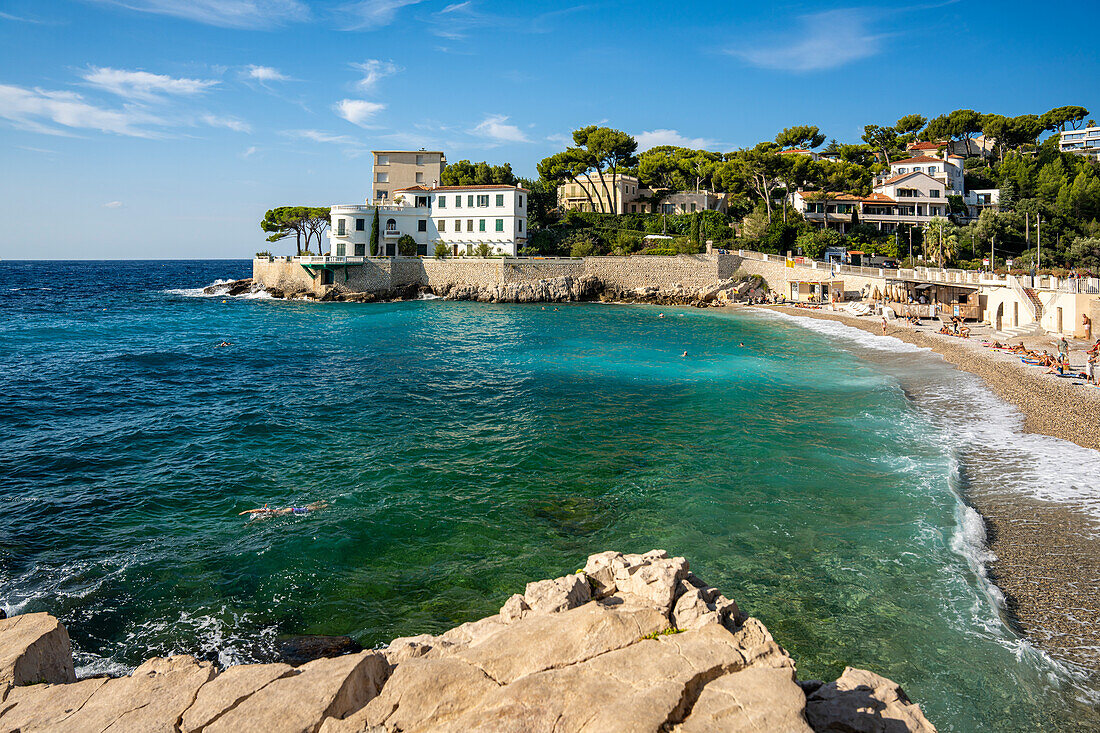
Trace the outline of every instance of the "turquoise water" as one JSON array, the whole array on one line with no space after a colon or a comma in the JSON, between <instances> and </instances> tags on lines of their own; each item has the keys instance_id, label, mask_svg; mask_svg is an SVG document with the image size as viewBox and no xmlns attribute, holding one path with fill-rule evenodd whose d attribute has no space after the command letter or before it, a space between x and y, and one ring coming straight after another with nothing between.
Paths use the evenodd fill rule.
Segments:
<instances>
[{"instance_id":1,"label":"turquoise water","mask_svg":"<svg viewBox=\"0 0 1100 733\"><path fill-rule=\"evenodd\" d=\"M914 375L926 391L961 378L932 356L912 350L861 358L874 344L841 339L764 315L616 305L492 305L428 301L388 304L299 304L260 299L197 297L195 287L248 273L248 262L0 264L0 507L0 604L10 612L49 610L68 624L82 672L122 671L152 654L184 651L228 663L267 658L278 634L350 634L369 647L399 635L438 631L490 613L528 581L572 571L593 551L663 548L688 557L695 571L764 622L795 658L803 678L834 678L849 664L875 670L900 682L942 731L1015 730L1085 731L1100 727L1088 682L1032 649L1003 622L996 591L981 577L981 523L956 496L956 434L934 405L907 399L899 373ZM325 499L332 507L309 516L246 524L236 513L264 504L297 504Z\"/></svg>"}]
</instances>

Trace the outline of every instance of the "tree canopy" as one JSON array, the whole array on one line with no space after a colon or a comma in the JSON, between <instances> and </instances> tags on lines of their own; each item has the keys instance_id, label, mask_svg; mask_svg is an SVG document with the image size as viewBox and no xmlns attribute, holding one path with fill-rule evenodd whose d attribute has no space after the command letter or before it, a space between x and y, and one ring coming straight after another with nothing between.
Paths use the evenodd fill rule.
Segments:
<instances>
[{"instance_id":1,"label":"tree canopy","mask_svg":"<svg viewBox=\"0 0 1100 733\"><path fill-rule=\"evenodd\" d=\"M294 236L296 244L296 254L309 253L312 239L316 237L318 253L322 252L323 242L322 237L329 224L331 210L327 207L293 206L283 206L268 210L260 224L262 230L269 234L267 241L274 242Z\"/></svg>"},{"instance_id":2,"label":"tree canopy","mask_svg":"<svg viewBox=\"0 0 1100 733\"><path fill-rule=\"evenodd\" d=\"M514 185L517 181L510 164L492 165L484 161L476 163L466 160L461 160L456 163L448 164L443 171L440 181L441 185Z\"/></svg>"}]
</instances>

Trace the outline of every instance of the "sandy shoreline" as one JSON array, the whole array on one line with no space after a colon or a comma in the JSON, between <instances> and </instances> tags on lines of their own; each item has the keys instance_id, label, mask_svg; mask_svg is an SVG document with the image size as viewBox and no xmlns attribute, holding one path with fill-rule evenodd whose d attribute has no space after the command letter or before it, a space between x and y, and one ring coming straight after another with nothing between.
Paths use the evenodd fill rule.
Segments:
<instances>
[{"instance_id":1,"label":"sandy shoreline","mask_svg":"<svg viewBox=\"0 0 1100 733\"><path fill-rule=\"evenodd\" d=\"M1005 594L1009 620L1037 646L1055 657L1100 676L1100 534L1095 519L1069 504L1039 500L1013 491L970 491L965 498L986 520L989 545L996 557L989 567L990 577ZM1073 380L1043 374L1043 369L1022 364L1017 357L983 347L980 328L970 340L940 335L928 320L920 330L900 321L889 324L886 334L911 344L929 348L957 367L981 377L999 397L1019 407L1025 418L1025 430L1066 440L1093 450L1100 448L1100 390ZM830 311L789 307L775 307L784 313L839 322L881 336L881 320ZM1083 342L1076 342L1070 357L1073 366L1083 362ZM1023 339L1029 347L1052 350L1050 340Z\"/></svg>"}]
</instances>

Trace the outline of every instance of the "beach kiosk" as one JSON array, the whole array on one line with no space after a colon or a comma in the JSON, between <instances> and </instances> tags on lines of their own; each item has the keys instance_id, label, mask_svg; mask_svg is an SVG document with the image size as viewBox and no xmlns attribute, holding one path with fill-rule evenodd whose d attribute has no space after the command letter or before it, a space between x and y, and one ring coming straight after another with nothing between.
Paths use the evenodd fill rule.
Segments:
<instances>
[{"instance_id":1,"label":"beach kiosk","mask_svg":"<svg viewBox=\"0 0 1100 733\"><path fill-rule=\"evenodd\" d=\"M844 298L843 280L823 280L819 281L797 280L789 282L790 292L790 299L797 302L841 302Z\"/></svg>"}]
</instances>

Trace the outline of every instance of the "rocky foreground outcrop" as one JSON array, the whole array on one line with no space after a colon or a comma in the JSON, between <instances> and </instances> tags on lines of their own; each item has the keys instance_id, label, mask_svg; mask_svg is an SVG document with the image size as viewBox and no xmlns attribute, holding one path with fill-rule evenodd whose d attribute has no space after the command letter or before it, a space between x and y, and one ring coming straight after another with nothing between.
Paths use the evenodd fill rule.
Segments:
<instances>
[{"instance_id":1,"label":"rocky foreground outcrop","mask_svg":"<svg viewBox=\"0 0 1100 733\"><path fill-rule=\"evenodd\" d=\"M511 596L497 614L441 633L396 639L387 648L312 661L297 667L281 664L239 665L220 671L189 656L149 659L127 677L74 680L67 632L47 613L0 620L0 731L147 731L377 733L452 731L734 731L862 733L930 732L935 730L897 685L873 673L849 668L835 683L798 682L794 662L758 620L744 616L735 603L691 573L687 561L658 550L640 556L606 552L591 556L581 572L528 584L524 593Z\"/></svg>"}]
</instances>

